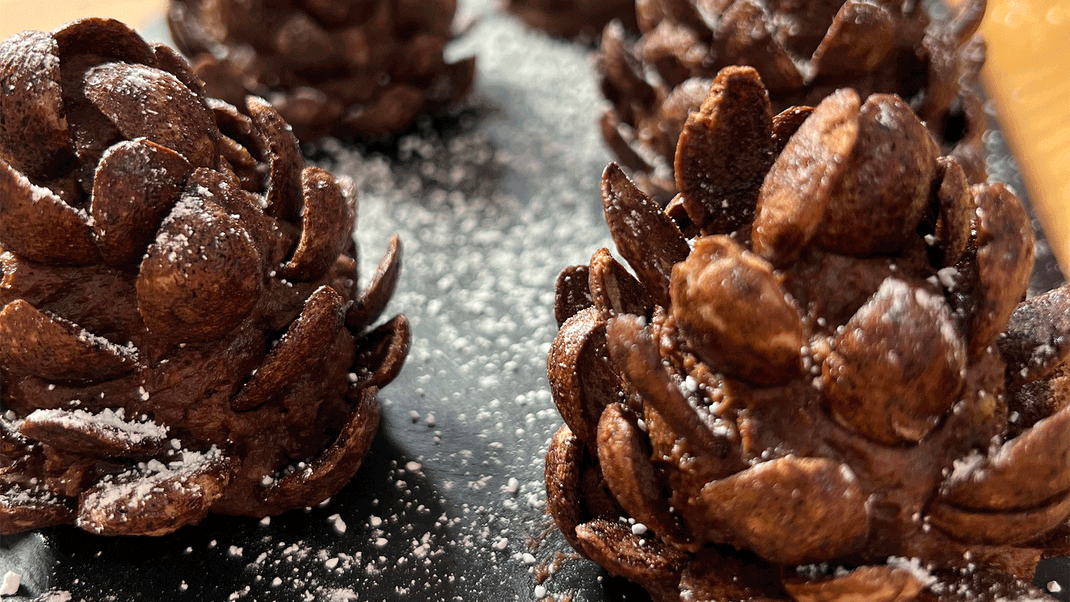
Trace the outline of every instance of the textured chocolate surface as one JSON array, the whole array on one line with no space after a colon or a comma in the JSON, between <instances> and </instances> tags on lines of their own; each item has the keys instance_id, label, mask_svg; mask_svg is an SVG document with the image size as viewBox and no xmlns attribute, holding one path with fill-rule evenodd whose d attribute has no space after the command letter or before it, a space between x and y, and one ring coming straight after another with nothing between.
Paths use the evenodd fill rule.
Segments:
<instances>
[{"instance_id":1,"label":"textured chocolate surface","mask_svg":"<svg viewBox=\"0 0 1070 602\"><path fill-rule=\"evenodd\" d=\"M583 38L594 40L611 20L619 20L630 30L636 29L635 0L507 0L507 8L529 26L544 31L553 36L568 38Z\"/></svg>"},{"instance_id":2,"label":"textured chocolate surface","mask_svg":"<svg viewBox=\"0 0 1070 602\"><path fill-rule=\"evenodd\" d=\"M173 0L167 18L176 44L190 59L210 95L240 106L243 97L250 93L268 99L292 127L296 136L305 141L329 134L362 138L381 136L405 129L422 113L441 111L466 96L475 78L475 61L470 58L448 63L442 53L451 36L456 0L309 1Z\"/></svg>"},{"instance_id":3,"label":"textured chocolate surface","mask_svg":"<svg viewBox=\"0 0 1070 602\"><path fill-rule=\"evenodd\" d=\"M589 299L560 277L555 315L566 317L548 355L547 376L564 422L547 453L546 476L550 510L573 549L617 575L643 585L654 600L956 600L984 602L1044 595L1029 585L1040 558L1061 553L1070 509L1070 406L1067 285L1024 301L1034 260L1033 230L1022 204L1002 183L968 186L955 158L937 158L937 144L908 106L893 94L860 98L851 88L834 92L792 128L775 128L757 71L749 67L729 67L719 72L701 109L688 117L676 157L679 207L663 212L612 163L603 171L602 201L609 232L635 280L601 250L587 267ZM648 305L596 291L634 290ZM683 209L688 236L673 223ZM733 569L741 563L757 567L754 574Z\"/></svg>"},{"instance_id":4,"label":"textured chocolate surface","mask_svg":"<svg viewBox=\"0 0 1070 602\"><path fill-rule=\"evenodd\" d=\"M462 9L481 21L459 44L456 56L479 55L481 68L471 108L458 119L439 122L405 137L395 149L365 149L333 144L311 149L316 166L358 178L361 203L357 238L365 250L384 249L394 231L406 242L406 261L391 308L403 308L413 327L412 354L398 378L379 393L383 423L356 477L324 506L275 516L268 525L252 518L208 516L202 523L159 538L102 538L66 526L0 538L0 574L10 569L23 575L19 601L50 591L69 592L74 600L154 598L160 600L301 600L306 591L325 600L359 592L359 600L503 600L648 601L644 590L578 557L551 522L544 504L543 460L547 443L562 422L546 388L546 348L558 330L551 301L557 275L566 264L586 264L594 250L613 246L602 212L599 175L610 158L594 128L600 112L600 94L591 80L590 53L576 44L563 44L527 29L489 0L462 2ZM990 172L1024 190L1000 137L992 135ZM1062 279L1040 241L1033 291L1046 291ZM1066 600L1066 568L1045 560L1039 586L1057 578L1064 589L1051 597ZM687 578L726 566L693 561ZM369 251L361 262L362 274L374 273L378 256ZM156 36L166 36L166 26L156 23Z\"/></svg>"},{"instance_id":5,"label":"textured chocolate surface","mask_svg":"<svg viewBox=\"0 0 1070 602\"><path fill-rule=\"evenodd\" d=\"M232 106L204 97L188 66L166 46L150 45L118 21L87 19L48 34L28 31L0 45L2 87L29 93L3 97L0 112L0 401L4 408L0 474L0 530L3 534L66 523L104 535L164 535L213 513L265 516L318 503L336 493L355 473L379 426L377 389L396 377L408 347L409 330L402 316L368 333L392 292L401 255L396 238L369 290L358 292L355 244L356 193L351 182L305 164L290 129L269 104L250 96L245 117Z\"/></svg>"},{"instance_id":6,"label":"textured chocolate surface","mask_svg":"<svg viewBox=\"0 0 1070 602\"><path fill-rule=\"evenodd\" d=\"M637 4L639 36L611 24L604 32L596 64L602 89L611 106L601 118L604 140L643 190L665 204L677 191L673 176L676 143L689 112L699 108L717 71L732 64L756 67L767 90L774 114L796 105L815 105L838 88L853 87L862 99L876 93L897 94L915 110L943 148L941 153L955 156L973 183L984 180L984 151L981 139L987 123L978 94L977 74L984 59L984 42L974 34L984 13L985 0L958 3L952 14L930 19L928 9L939 3L838 1L822 2L767 2L760 0L723 0L710 2L650 0Z\"/></svg>"}]
</instances>

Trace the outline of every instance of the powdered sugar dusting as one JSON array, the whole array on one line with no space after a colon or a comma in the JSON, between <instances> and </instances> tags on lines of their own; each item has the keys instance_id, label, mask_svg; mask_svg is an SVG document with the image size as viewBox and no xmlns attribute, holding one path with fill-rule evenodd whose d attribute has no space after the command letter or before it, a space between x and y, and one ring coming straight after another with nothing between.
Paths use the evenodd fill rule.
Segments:
<instances>
[{"instance_id":1,"label":"powdered sugar dusting","mask_svg":"<svg viewBox=\"0 0 1070 602\"><path fill-rule=\"evenodd\" d=\"M90 412L82 410L40 409L29 414L25 419L31 422L60 426L66 429L90 433L100 433L110 440L129 447L134 447L149 443L159 443L168 437L168 428L148 420L134 421L125 419L125 412L121 409L106 408L98 412Z\"/></svg>"},{"instance_id":2,"label":"powdered sugar dusting","mask_svg":"<svg viewBox=\"0 0 1070 602\"><path fill-rule=\"evenodd\" d=\"M921 562L918 558L893 557L888 557L888 565L908 572L920 582L927 586L934 586L938 581Z\"/></svg>"},{"instance_id":3,"label":"powdered sugar dusting","mask_svg":"<svg viewBox=\"0 0 1070 602\"><path fill-rule=\"evenodd\" d=\"M357 236L363 252L362 274L369 274L390 233L401 232L406 258L392 307L405 312L413 327L413 343L405 369L380 395L391 440L403 453L392 465L395 494L404 501L401 514L378 513L362 525L372 546L364 555L364 572L378 581L395 584L393 599L466 600L484 599L531 600L536 586L532 575L568 546L556 534L545 542L538 538L549 526L542 472L547 442L562 421L551 400L545 375L545 357L558 328L552 312L556 274L567 265L586 262L596 248L613 245L603 221L599 192L600 174L609 159L596 137L597 105L564 97L596 94L581 48L559 47L551 65L521 57L532 50L531 40L519 41L514 22L490 23L477 53L488 61L507 60L510 68L485 65L475 108L461 116L457 131L444 136L423 132L400 139L397 159L356 153L330 140L319 147L331 160L320 166L353 176L361 191ZM566 596L575 589L574 578L590 578L585 572L539 584L542 596ZM520 88L529 102L523 107L508 103ZM570 131L567 139L556 137L562 129Z\"/></svg>"},{"instance_id":4,"label":"powdered sugar dusting","mask_svg":"<svg viewBox=\"0 0 1070 602\"><path fill-rule=\"evenodd\" d=\"M546 353L557 330L553 315L554 280L564 266L586 263L597 248L614 248L602 216L598 179L609 159L595 125L602 108L586 49L531 33L486 0L462 2L461 11L483 16L470 36L451 45L447 59L478 54L480 71L470 108L438 134L428 126L402 137L384 156L330 139L305 149L319 167L353 178L361 193L358 226L362 284L366 284L392 233L399 232L406 250L398 290L385 315L404 311L412 326L412 351L400 376L379 393L383 416L379 435L355 479L325 505L287 513L264 520L209 516L203 524L154 541L139 567L170 566L168 571L148 571L135 582L183 599L229 600L402 601L598 601L610 598L601 573L591 564L577 559L546 512L543 466L548 441L561 423L545 378ZM92 558L96 551L111 552L106 542L88 541L89 549L58 558L57 585L87 599L130 598L133 586L119 584L104 594L95 575L110 564Z\"/></svg>"},{"instance_id":5,"label":"powdered sugar dusting","mask_svg":"<svg viewBox=\"0 0 1070 602\"><path fill-rule=\"evenodd\" d=\"M399 285L386 313L405 312L413 331L412 351L400 376L379 393L383 414L381 433L354 481L326 505L273 517L267 521L207 517L204 528L184 529L153 544L175 551L169 558L184 576L161 588L190 599L284 600L532 600L539 572L543 596L561 600L595 577L584 563L567 562L547 572L562 554L572 554L546 513L542 469L548 440L561 423L545 378L545 357L557 329L553 314L554 282L562 267L586 262L597 248L613 245L604 223L599 195L600 174L610 158L594 125L600 112L587 49L530 33L486 0L462 6L486 15L471 36L448 50L456 56L480 55L480 75L470 109L445 124L446 134L425 126L401 138L385 156L329 140L306 150L318 166L352 178L360 194L357 230L364 286L393 233L400 233L405 250ZM182 229L173 222L195 207L197 191L190 191L163 224L164 237L155 242L161 255L185 253ZM89 565L67 562L63 587L93 594ZM202 562L216 567L213 581L200 578Z\"/></svg>"},{"instance_id":6,"label":"powdered sugar dusting","mask_svg":"<svg viewBox=\"0 0 1070 602\"><path fill-rule=\"evenodd\" d=\"M222 451L215 446L204 452L186 451L177 459L166 464L157 460L151 460L123 473L106 476L81 497L81 506L92 508L105 520L111 522L124 522L128 513L132 515L154 506L164 499L177 495L188 496L197 499L203 495L203 487L195 478L214 469L224 458ZM99 522L91 522L83 515L78 518L79 527L99 532L104 528Z\"/></svg>"},{"instance_id":7,"label":"powdered sugar dusting","mask_svg":"<svg viewBox=\"0 0 1070 602\"><path fill-rule=\"evenodd\" d=\"M948 484L954 484L963 481L972 477L977 477L977 471L984 463L986 457L977 450L972 450L969 454L954 461L951 473L946 480Z\"/></svg>"}]
</instances>

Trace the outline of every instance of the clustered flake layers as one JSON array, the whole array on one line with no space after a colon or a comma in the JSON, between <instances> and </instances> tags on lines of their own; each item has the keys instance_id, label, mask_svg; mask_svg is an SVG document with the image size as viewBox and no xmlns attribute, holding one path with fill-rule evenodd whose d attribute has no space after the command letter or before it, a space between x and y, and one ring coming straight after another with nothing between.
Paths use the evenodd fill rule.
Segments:
<instances>
[{"instance_id":1,"label":"clustered flake layers","mask_svg":"<svg viewBox=\"0 0 1070 602\"><path fill-rule=\"evenodd\" d=\"M1029 584L1040 557L1068 554L1070 502L1070 284L1022 302L1033 263L1033 231L1020 201L1001 184L971 186L955 158L946 157L906 103L894 95L874 94L863 100L850 88L836 92L817 105L773 115L766 91L753 68L731 67L720 72L700 110L687 119L676 155L677 199L663 211L612 163L602 176L603 207L616 246L634 277L603 248L586 265L567 268L559 276L555 311L560 328L546 361L552 394L565 422L552 441L546 459L547 502L564 536L577 551L618 575L642 584L657 601L983 601L1032 599L1045 595Z\"/></svg>"},{"instance_id":2,"label":"clustered flake layers","mask_svg":"<svg viewBox=\"0 0 1070 602\"><path fill-rule=\"evenodd\" d=\"M317 503L337 492L357 470L379 425L377 390L400 371L410 340L407 320L400 315L369 331L392 295L401 259L396 236L367 289L359 293L353 238L357 202L353 185L304 163L295 138L273 107L258 98L247 99L248 117L226 103L205 97L186 61L163 45L150 45L118 21L87 18L48 34L30 31L11 37L0 50L0 265L0 458L0 532L7 533L57 524L73 524L95 533L159 535L201 520L208 512L262 516Z\"/></svg>"},{"instance_id":3,"label":"clustered flake layers","mask_svg":"<svg viewBox=\"0 0 1070 602\"><path fill-rule=\"evenodd\" d=\"M238 105L247 93L260 96L272 103L302 141L329 135L364 138L386 135L405 129L422 113L441 111L467 95L476 74L474 57L450 64L443 59L443 49L451 37L451 24L457 6L454 0L172 0L167 18L176 45L191 59L195 72L204 80L208 94Z\"/></svg>"},{"instance_id":4,"label":"clustered flake layers","mask_svg":"<svg viewBox=\"0 0 1070 602\"><path fill-rule=\"evenodd\" d=\"M673 157L676 142L690 110L695 110L706 96L711 80L722 67L741 65L755 66L768 89L774 113L793 106L814 105L838 88L851 87L863 98L875 93L894 93L905 99L926 124L946 154L956 158L971 182L984 182L984 151L981 139L987 120L977 93L977 76L984 59L984 41L974 34L985 11L985 0L963 1L950 19L931 22L922 2L851 0L804 2L779 0L644 0L636 3L640 36L633 40L621 27L611 24L603 34L597 66L603 92L611 104L600 122L605 141L643 190L663 203L674 195Z\"/></svg>"},{"instance_id":5,"label":"clustered flake layers","mask_svg":"<svg viewBox=\"0 0 1070 602\"><path fill-rule=\"evenodd\" d=\"M553 36L568 38L586 37L592 40L596 39L610 21L619 20L627 30L636 30L636 21L635 0L508 0L508 9L531 27L545 31Z\"/></svg>"}]
</instances>

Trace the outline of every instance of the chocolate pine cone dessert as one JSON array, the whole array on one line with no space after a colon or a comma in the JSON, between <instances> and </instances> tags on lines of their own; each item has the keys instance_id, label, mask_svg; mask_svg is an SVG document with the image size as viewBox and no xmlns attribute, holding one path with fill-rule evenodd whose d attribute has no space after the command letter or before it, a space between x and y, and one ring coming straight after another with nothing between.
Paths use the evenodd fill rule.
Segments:
<instances>
[{"instance_id":1,"label":"chocolate pine cone dessert","mask_svg":"<svg viewBox=\"0 0 1070 602\"><path fill-rule=\"evenodd\" d=\"M466 96L474 81L475 58L449 63L443 59L443 49L451 37L451 27L457 0L171 0L167 20L176 46L191 59L195 72L204 80L208 94L241 107L246 94L261 96L271 102L303 142L329 134L349 138L373 138L406 129L421 114L442 111Z\"/></svg>"},{"instance_id":2,"label":"chocolate pine cone dessert","mask_svg":"<svg viewBox=\"0 0 1070 602\"><path fill-rule=\"evenodd\" d=\"M1041 557L1067 554L1070 493L1070 284L1023 302L1034 254L1031 224L1019 200L1001 184L970 185L955 158L939 155L937 144L906 103L895 95L875 94L863 100L852 89L839 90L818 104L773 117L766 91L753 68L732 67L720 72L700 110L687 119L676 155L677 199L663 211L612 163L602 176L602 202L612 238L634 276L602 248L588 264L564 269L558 280L555 311L560 327L547 361L551 392L565 422L550 444L546 460L547 505L567 541L583 556L645 587L657 601L985 602L1045 599L1029 582Z\"/></svg>"},{"instance_id":3,"label":"chocolate pine cone dessert","mask_svg":"<svg viewBox=\"0 0 1070 602\"><path fill-rule=\"evenodd\" d=\"M686 117L702 103L713 77L721 68L733 65L755 66L766 85L775 114L793 106L812 105L839 88L852 87L862 99L876 93L895 93L908 102L940 144L943 154L955 157L971 182L985 181L983 135L986 125L977 76L986 55L984 43L975 33L985 12L985 0L963 0L950 18L931 22L922 2L852 0L816 2L791 2L755 0L716 0L708 3L683 0L644 0L637 3L639 39L631 39L621 27L611 24L603 34L597 66L603 92L610 103L600 122L605 141L643 190L663 203L674 195L673 156Z\"/></svg>"},{"instance_id":4,"label":"chocolate pine cone dessert","mask_svg":"<svg viewBox=\"0 0 1070 602\"><path fill-rule=\"evenodd\" d=\"M357 470L379 426L378 388L397 375L409 347L409 325L402 315L370 330L392 294L399 268L400 247L396 237L367 289L358 292L356 250L352 236L356 212L355 187L316 167L304 167L297 141L277 112L262 99L248 98L248 117L224 102L207 98L185 60L163 45L150 45L118 21L87 18L48 34L31 31L12 36L0 49L0 295L0 534L66 523L104 535L162 535L213 513L264 516L319 503L339 490Z\"/></svg>"},{"instance_id":5,"label":"chocolate pine cone dessert","mask_svg":"<svg viewBox=\"0 0 1070 602\"><path fill-rule=\"evenodd\" d=\"M597 39L608 23L616 19L622 22L629 31L637 30L635 0L507 0L507 8L531 27L542 30L555 37Z\"/></svg>"}]
</instances>

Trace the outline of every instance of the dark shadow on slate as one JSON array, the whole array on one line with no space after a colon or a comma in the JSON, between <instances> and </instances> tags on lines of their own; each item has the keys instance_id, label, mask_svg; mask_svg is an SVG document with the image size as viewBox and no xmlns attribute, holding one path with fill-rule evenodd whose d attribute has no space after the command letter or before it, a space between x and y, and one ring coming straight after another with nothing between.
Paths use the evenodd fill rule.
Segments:
<instances>
[{"instance_id":1,"label":"dark shadow on slate","mask_svg":"<svg viewBox=\"0 0 1070 602\"><path fill-rule=\"evenodd\" d=\"M211 515L198 526L184 528L164 537L98 537L69 526L6 537L2 547L5 569L22 573L24 582L18 596L4 600L25 600L50 590L70 592L73 600L152 600L156 602L224 599L233 592L242 600L300 600L306 589L318 600L329 600L331 592L353 590L363 601L368 596L365 585L369 559L388 558L378 567L390 572L390 582L404 585L413 600L454 600L455 585L437 577L455 574L458 561L445 543L450 537L449 528L435 522L444 513L433 485L417 473L405 472L406 489L396 487L399 468L412 461L380 431L357 476L324 506L290 512L272 518L267 526L252 518ZM412 557L411 538L402 533L429 534L429 563L397 568L396 559ZM384 529L390 531L377 546L377 530L366 525L370 516L382 516ZM51 577L28 579L35 568L54 564L60 567ZM331 571L324 563L340 554L361 557L361 561L341 561ZM338 533L331 518L336 513L346 525L345 533ZM276 576L283 582L273 585Z\"/></svg>"}]
</instances>

